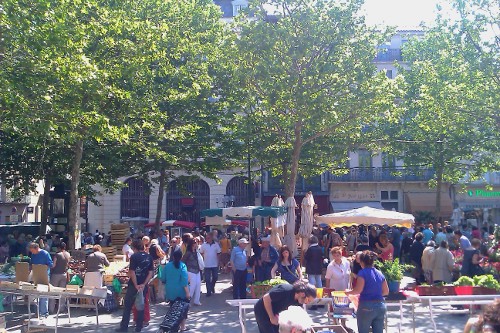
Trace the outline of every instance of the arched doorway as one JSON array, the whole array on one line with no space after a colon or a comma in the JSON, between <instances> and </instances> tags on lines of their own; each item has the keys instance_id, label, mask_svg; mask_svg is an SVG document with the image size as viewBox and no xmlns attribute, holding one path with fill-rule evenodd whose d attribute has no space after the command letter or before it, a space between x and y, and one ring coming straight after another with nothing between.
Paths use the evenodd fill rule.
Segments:
<instances>
[{"instance_id":1,"label":"arched doorway","mask_svg":"<svg viewBox=\"0 0 500 333\"><path fill-rule=\"evenodd\" d=\"M248 184L247 177L239 176L231 179L228 183L226 187L226 195L234 196L234 206L236 207L240 206L255 205L255 198L253 185L251 189L252 190L250 204L248 197L249 196L248 192L249 186L254 184Z\"/></svg>"},{"instance_id":2,"label":"arched doorway","mask_svg":"<svg viewBox=\"0 0 500 333\"><path fill-rule=\"evenodd\" d=\"M146 182L144 180L136 178L130 178L125 181L126 187L121 190L120 205L121 203L121 219L130 218L142 218L145 220L149 220L149 189Z\"/></svg>"},{"instance_id":3,"label":"arched doorway","mask_svg":"<svg viewBox=\"0 0 500 333\"><path fill-rule=\"evenodd\" d=\"M207 183L200 179L184 182L180 182L176 180L170 182L168 188L166 195L166 206L167 220L182 220L200 223L200 211L206 209L210 208L210 189Z\"/></svg>"}]
</instances>

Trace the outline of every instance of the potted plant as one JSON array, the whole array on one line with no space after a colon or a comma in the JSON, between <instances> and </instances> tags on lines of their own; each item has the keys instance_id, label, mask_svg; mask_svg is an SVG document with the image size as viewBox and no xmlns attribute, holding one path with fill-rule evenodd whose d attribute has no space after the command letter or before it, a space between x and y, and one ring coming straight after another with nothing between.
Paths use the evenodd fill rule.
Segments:
<instances>
[{"instance_id":1,"label":"potted plant","mask_svg":"<svg viewBox=\"0 0 500 333\"><path fill-rule=\"evenodd\" d=\"M394 259L395 260L377 261L374 266L379 269L385 277L388 283L389 288L389 292L393 293L399 291L400 287L400 283L403 277L405 272L413 268L412 265L405 264L401 264L398 258Z\"/></svg>"}]
</instances>

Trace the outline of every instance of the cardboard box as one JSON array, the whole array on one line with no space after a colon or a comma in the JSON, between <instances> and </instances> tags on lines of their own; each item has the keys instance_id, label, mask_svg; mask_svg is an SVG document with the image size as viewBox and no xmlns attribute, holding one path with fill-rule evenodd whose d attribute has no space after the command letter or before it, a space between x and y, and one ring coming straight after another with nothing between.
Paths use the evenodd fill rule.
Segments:
<instances>
[{"instance_id":1,"label":"cardboard box","mask_svg":"<svg viewBox=\"0 0 500 333\"><path fill-rule=\"evenodd\" d=\"M17 289L19 288L19 284L14 282L6 281L0 281L0 285L2 288L11 289Z\"/></svg>"},{"instance_id":2,"label":"cardboard box","mask_svg":"<svg viewBox=\"0 0 500 333\"><path fill-rule=\"evenodd\" d=\"M49 292L49 285L39 284L36 285L36 290L39 292Z\"/></svg>"},{"instance_id":3,"label":"cardboard box","mask_svg":"<svg viewBox=\"0 0 500 333\"><path fill-rule=\"evenodd\" d=\"M73 293L76 294L80 292L80 287L77 285L67 285L65 289L65 292Z\"/></svg>"},{"instance_id":4,"label":"cardboard box","mask_svg":"<svg viewBox=\"0 0 500 333\"><path fill-rule=\"evenodd\" d=\"M37 289L36 285L29 283L21 283L20 281L20 289L23 290L29 291L33 291L37 290Z\"/></svg>"},{"instance_id":5,"label":"cardboard box","mask_svg":"<svg viewBox=\"0 0 500 333\"><path fill-rule=\"evenodd\" d=\"M15 272L16 276L15 278L15 282L28 282L29 280L29 273L30 275L29 268L29 264L26 262L16 262L15 265Z\"/></svg>"},{"instance_id":6,"label":"cardboard box","mask_svg":"<svg viewBox=\"0 0 500 333\"><path fill-rule=\"evenodd\" d=\"M34 283L37 284L49 285L48 269L48 265L33 264L35 265L32 265L32 278Z\"/></svg>"}]
</instances>

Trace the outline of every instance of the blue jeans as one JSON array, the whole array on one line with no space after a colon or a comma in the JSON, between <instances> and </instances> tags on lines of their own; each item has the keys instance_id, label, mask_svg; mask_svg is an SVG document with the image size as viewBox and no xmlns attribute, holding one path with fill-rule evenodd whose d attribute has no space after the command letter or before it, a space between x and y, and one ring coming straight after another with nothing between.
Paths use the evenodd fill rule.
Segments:
<instances>
[{"instance_id":1,"label":"blue jeans","mask_svg":"<svg viewBox=\"0 0 500 333\"><path fill-rule=\"evenodd\" d=\"M313 285L318 288L322 288L322 285L321 274L316 275L314 274L308 274L308 277L309 283Z\"/></svg>"},{"instance_id":2,"label":"blue jeans","mask_svg":"<svg viewBox=\"0 0 500 333\"><path fill-rule=\"evenodd\" d=\"M215 295L215 285L218 278L218 272L219 268L217 267L206 267L204 270L205 275L205 279L207 291L207 295L211 295L213 292Z\"/></svg>"},{"instance_id":3,"label":"blue jeans","mask_svg":"<svg viewBox=\"0 0 500 333\"><path fill-rule=\"evenodd\" d=\"M39 298L39 315L42 316L46 316L49 314L48 309L48 298Z\"/></svg>"},{"instance_id":4,"label":"blue jeans","mask_svg":"<svg viewBox=\"0 0 500 333\"><path fill-rule=\"evenodd\" d=\"M385 302L381 301L380 302L372 301L368 302L364 301L360 301L357 312L357 317L358 333L368 333L371 327L373 333L383 333L384 328L384 324L386 312L386 307Z\"/></svg>"}]
</instances>

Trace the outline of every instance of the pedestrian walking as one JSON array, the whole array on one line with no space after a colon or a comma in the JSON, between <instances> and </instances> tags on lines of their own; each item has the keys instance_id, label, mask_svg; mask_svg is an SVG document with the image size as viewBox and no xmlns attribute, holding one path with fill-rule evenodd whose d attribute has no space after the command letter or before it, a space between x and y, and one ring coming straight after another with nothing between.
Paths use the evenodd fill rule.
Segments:
<instances>
[{"instance_id":1,"label":"pedestrian walking","mask_svg":"<svg viewBox=\"0 0 500 333\"><path fill-rule=\"evenodd\" d=\"M202 244L200 248L200 252L203 256L204 262L205 267L204 268L205 279L207 292L206 296L209 297L213 294L215 294L215 285L218 279L219 262L221 251L219 244L215 242L213 233L208 233L206 237L206 241Z\"/></svg>"}]
</instances>

